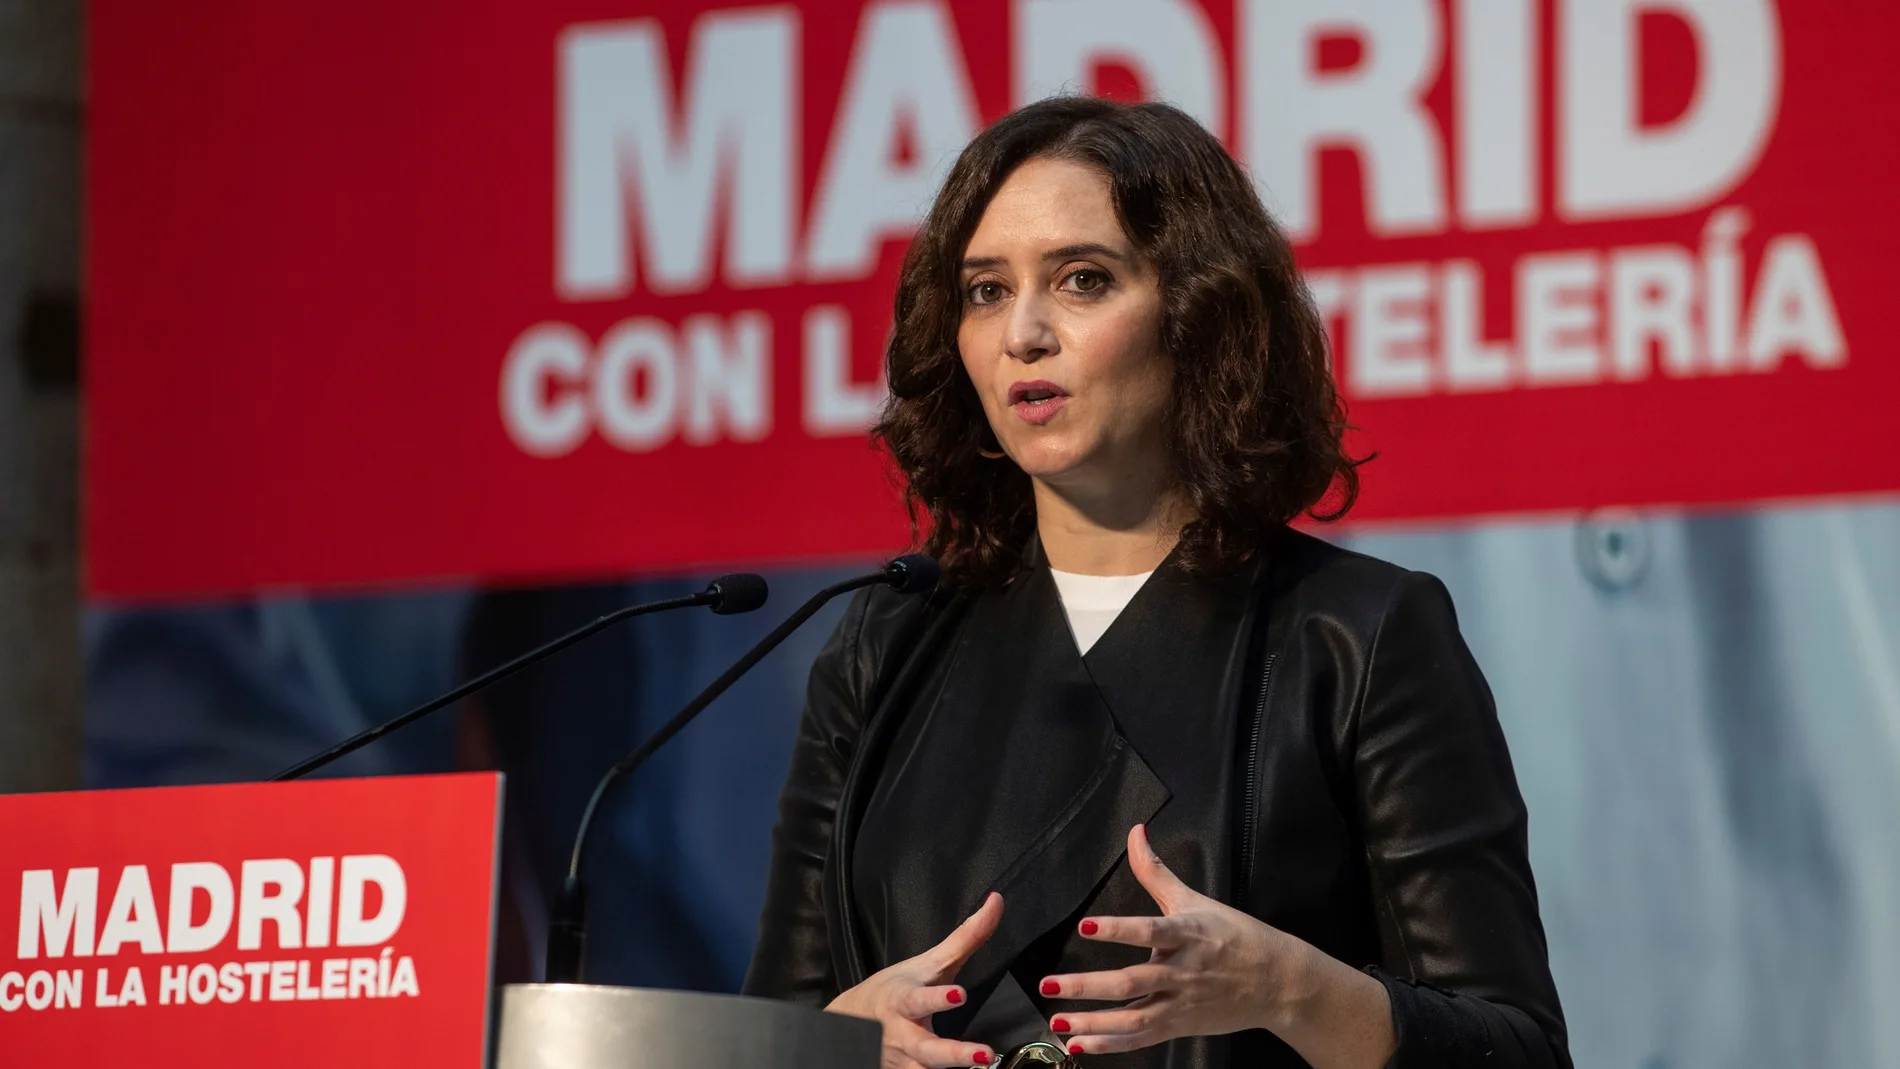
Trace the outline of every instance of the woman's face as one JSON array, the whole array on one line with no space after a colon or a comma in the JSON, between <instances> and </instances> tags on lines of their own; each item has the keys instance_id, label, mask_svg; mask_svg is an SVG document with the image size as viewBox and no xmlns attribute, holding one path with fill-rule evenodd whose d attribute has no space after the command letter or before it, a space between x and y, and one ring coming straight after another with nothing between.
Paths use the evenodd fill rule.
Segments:
<instances>
[{"instance_id":1,"label":"woman's face","mask_svg":"<svg viewBox=\"0 0 1900 1069\"><path fill-rule=\"evenodd\" d=\"M966 251L962 266L963 308L958 337L960 356L1003 450L1033 478L1059 488L1109 490L1131 478L1145 478L1165 463L1162 424L1172 390L1172 361L1160 350L1161 294L1154 266L1138 255L1117 220L1107 179L1096 170L1068 161L1040 159L1023 164L1008 177L985 209Z\"/></svg>"}]
</instances>

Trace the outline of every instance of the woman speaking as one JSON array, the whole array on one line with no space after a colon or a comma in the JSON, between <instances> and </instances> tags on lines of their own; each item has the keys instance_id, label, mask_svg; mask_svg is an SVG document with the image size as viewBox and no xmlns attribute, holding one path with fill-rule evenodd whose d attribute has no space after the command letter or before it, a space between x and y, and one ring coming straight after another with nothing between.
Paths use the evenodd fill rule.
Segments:
<instances>
[{"instance_id":1,"label":"woman speaking","mask_svg":"<svg viewBox=\"0 0 1900 1069\"><path fill-rule=\"evenodd\" d=\"M1357 491L1323 330L1286 241L1223 146L1185 114L1166 106L1061 97L1026 107L990 126L962 152L904 261L886 367L892 400L875 432L901 469L925 548L943 563L945 581L927 602L873 589L858 596L815 664L777 827L759 941L745 989L881 1021L888 1069L1067 1059L1126 1067L1569 1066L1526 850L1526 815L1487 686L1459 635L1448 595L1436 579L1333 547L1286 526L1299 514L1343 515Z\"/></svg>"}]
</instances>

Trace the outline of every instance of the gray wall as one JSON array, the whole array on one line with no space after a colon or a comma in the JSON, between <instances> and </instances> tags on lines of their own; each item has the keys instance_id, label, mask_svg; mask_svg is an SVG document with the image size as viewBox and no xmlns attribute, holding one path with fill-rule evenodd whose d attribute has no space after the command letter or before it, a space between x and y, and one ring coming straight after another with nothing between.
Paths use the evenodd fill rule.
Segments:
<instances>
[{"instance_id":1,"label":"gray wall","mask_svg":"<svg viewBox=\"0 0 1900 1069\"><path fill-rule=\"evenodd\" d=\"M1531 817L1530 850L1577 1066L1635 1069L1900 1066L1900 962L1896 906L1900 896L1900 655L1900 505L1889 499L1710 514L1606 515L1355 536L1354 548L1441 576L1454 593L1462 629L1493 687Z\"/></svg>"},{"instance_id":2,"label":"gray wall","mask_svg":"<svg viewBox=\"0 0 1900 1069\"><path fill-rule=\"evenodd\" d=\"M0 0L0 793L73 787L78 785L80 745L79 567L77 524L79 403L77 381L82 131L82 6L74 0Z\"/></svg>"}]
</instances>

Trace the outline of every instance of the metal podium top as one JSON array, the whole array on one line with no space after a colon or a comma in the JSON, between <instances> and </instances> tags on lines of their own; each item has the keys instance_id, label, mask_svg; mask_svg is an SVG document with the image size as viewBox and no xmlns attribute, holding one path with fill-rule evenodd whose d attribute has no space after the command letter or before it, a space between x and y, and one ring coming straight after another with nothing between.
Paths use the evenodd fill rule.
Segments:
<instances>
[{"instance_id":1,"label":"metal podium top","mask_svg":"<svg viewBox=\"0 0 1900 1069\"><path fill-rule=\"evenodd\" d=\"M507 984L502 991L495 1069L878 1069L882 1031L876 1022L821 1011L797 1004L754 998L675 991L589 985Z\"/></svg>"}]
</instances>

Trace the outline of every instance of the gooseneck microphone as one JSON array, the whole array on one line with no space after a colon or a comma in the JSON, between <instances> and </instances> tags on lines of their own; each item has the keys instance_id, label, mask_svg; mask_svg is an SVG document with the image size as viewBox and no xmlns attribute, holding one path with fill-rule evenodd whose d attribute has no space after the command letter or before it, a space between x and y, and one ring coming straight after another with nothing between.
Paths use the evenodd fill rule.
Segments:
<instances>
[{"instance_id":1,"label":"gooseneck microphone","mask_svg":"<svg viewBox=\"0 0 1900 1069\"><path fill-rule=\"evenodd\" d=\"M569 869L550 920L546 957L546 983L581 983L586 941L586 894L581 875L588 837L601 804L610 790L645 761L832 598L860 588L884 584L907 596L926 593L935 587L940 573L938 562L925 554L910 554L896 558L881 570L832 584L815 594L696 696L684 708L602 776L584 810L574 840Z\"/></svg>"},{"instance_id":2,"label":"gooseneck microphone","mask_svg":"<svg viewBox=\"0 0 1900 1069\"><path fill-rule=\"evenodd\" d=\"M752 573L736 573L717 578L699 593L619 609L565 634L388 721L364 731L276 774L271 781L292 780L322 767L394 731L516 673L622 620L655 612L698 606L709 606L714 613L723 615L749 612L761 607L767 601L768 587L763 577Z\"/></svg>"}]
</instances>

